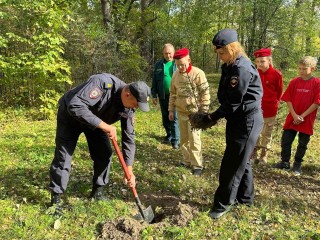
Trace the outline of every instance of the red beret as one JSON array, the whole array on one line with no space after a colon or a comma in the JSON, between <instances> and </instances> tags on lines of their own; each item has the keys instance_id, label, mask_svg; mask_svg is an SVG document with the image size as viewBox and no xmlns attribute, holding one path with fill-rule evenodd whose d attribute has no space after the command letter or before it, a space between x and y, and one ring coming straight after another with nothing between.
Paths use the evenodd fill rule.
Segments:
<instances>
[{"instance_id":1,"label":"red beret","mask_svg":"<svg viewBox=\"0 0 320 240\"><path fill-rule=\"evenodd\" d=\"M254 52L254 55L256 58L261 57L266 57L271 56L271 49L269 48L262 48Z\"/></svg>"},{"instance_id":2,"label":"red beret","mask_svg":"<svg viewBox=\"0 0 320 240\"><path fill-rule=\"evenodd\" d=\"M173 58L176 59L180 59L188 55L189 55L189 49L187 48L182 48L178 50L177 50L174 55Z\"/></svg>"}]
</instances>

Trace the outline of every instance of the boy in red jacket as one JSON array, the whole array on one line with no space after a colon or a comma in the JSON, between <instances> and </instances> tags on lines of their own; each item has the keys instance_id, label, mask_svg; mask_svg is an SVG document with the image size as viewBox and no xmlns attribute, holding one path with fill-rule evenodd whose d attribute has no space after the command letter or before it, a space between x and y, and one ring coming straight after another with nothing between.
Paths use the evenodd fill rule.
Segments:
<instances>
[{"instance_id":1,"label":"boy in red jacket","mask_svg":"<svg viewBox=\"0 0 320 240\"><path fill-rule=\"evenodd\" d=\"M318 107L320 103L320 79L312 76L312 73L315 69L317 61L314 57L307 56L299 61L299 77L292 79L282 97L281 100L286 102L289 110L286 120L283 127L283 133L281 141L281 159L282 161L276 164L276 168L288 170L290 169L291 150L292 144L298 132L298 146L295 155L295 159L292 170L294 171L295 175L301 175L301 164L307 149L307 144L309 143L310 137L313 133L313 129Z\"/></svg>"},{"instance_id":2,"label":"boy in red jacket","mask_svg":"<svg viewBox=\"0 0 320 240\"><path fill-rule=\"evenodd\" d=\"M271 52L271 48L263 48L253 52L256 59L255 61L261 80L263 88L262 106L264 122L264 126L253 153L251 159L255 161L255 163L267 163L267 157L268 151L270 147L272 136L273 127L274 127L279 104L282 93L283 87L283 80L281 72L273 67ZM258 151L261 150L260 157Z\"/></svg>"}]
</instances>

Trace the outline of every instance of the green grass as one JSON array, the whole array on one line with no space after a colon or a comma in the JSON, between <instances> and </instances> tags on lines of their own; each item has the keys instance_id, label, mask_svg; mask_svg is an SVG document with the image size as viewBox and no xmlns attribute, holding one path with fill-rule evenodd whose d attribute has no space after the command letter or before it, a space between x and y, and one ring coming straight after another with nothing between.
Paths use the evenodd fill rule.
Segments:
<instances>
[{"instance_id":1,"label":"green grass","mask_svg":"<svg viewBox=\"0 0 320 240\"><path fill-rule=\"evenodd\" d=\"M320 137L319 115L315 127L315 133L310 142L302 169L303 175L296 177L290 172L273 169L271 165L279 160L281 129L287 110L283 103L280 109L277 126L274 132L272 149L267 166L254 166L256 195L254 206L250 208L242 206L237 207L218 221L212 221L207 215L213 200L213 195L218 183L219 166L225 145L224 135L225 123L222 119L216 127L202 134L203 150L206 169L203 176L199 178L192 176L187 169L176 166L181 159L181 154L170 147L159 143L160 138L165 134L161 124L160 111L158 107L153 107L149 113L138 112L136 119L136 140L137 144L136 161L134 167L139 183L137 187L140 194L145 195L162 192L176 197L198 209L200 213L186 227L170 226L155 229L151 223L142 233L141 239L320 239L320 229L319 225L320 215L320 151L319 147ZM99 234L99 226L106 221L125 216L129 217L136 208L130 193L122 183L123 173L116 157L114 157L108 190L110 201L104 202L93 202L86 199L91 189L92 166L84 136L80 137L79 143L75 152L70 180L64 199L68 206L59 229L54 229L55 219L48 209L50 194L48 190L50 164L53 157L55 130L55 120L42 121L34 120L35 110L15 109L7 109L0 111L0 239L96 239ZM215 75L208 75L212 92L212 99L215 99L215 93L219 77ZM297 73L285 73L286 81ZM293 149L297 146L295 141Z\"/></svg>"}]
</instances>

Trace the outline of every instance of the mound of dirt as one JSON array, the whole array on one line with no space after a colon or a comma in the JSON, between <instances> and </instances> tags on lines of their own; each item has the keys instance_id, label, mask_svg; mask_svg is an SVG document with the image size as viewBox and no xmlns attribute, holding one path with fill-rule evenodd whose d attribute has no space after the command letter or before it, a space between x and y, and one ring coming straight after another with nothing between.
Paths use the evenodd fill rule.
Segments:
<instances>
[{"instance_id":1,"label":"mound of dirt","mask_svg":"<svg viewBox=\"0 0 320 240\"><path fill-rule=\"evenodd\" d=\"M113 221L109 221L104 224L102 228L100 236L96 239L100 240L105 239L121 240L126 239L131 240L135 240L139 239L140 232L145 228L145 226L139 222L133 219L125 218L120 218Z\"/></svg>"},{"instance_id":2,"label":"mound of dirt","mask_svg":"<svg viewBox=\"0 0 320 240\"><path fill-rule=\"evenodd\" d=\"M192 220L194 216L198 214L198 210L194 207L187 204L183 204L175 199L165 199L170 201L162 201L157 203L153 201L154 206L158 207L154 210L155 218L152 224L153 228L160 228L165 227L171 225L181 226L185 226ZM143 221L138 221L132 218L119 218L112 221L108 221L103 224L98 240L104 240L109 239L120 240L124 239L135 240L139 239L140 233L149 225Z\"/></svg>"},{"instance_id":3,"label":"mound of dirt","mask_svg":"<svg viewBox=\"0 0 320 240\"><path fill-rule=\"evenodd\" d=\"M189 205L180 203L179 201L178 205L173 208L171 206L167 206L163 207L164 208L160 210L161 214L161 217L158 217L159 218L157 221L157 214L156 215L156 221L161 224L161 220L167 218L169 223L171 223L171 225L181 226L186 226L189 222L194 216L194 215L198 212Z\"/></svg>"}]
</instances>

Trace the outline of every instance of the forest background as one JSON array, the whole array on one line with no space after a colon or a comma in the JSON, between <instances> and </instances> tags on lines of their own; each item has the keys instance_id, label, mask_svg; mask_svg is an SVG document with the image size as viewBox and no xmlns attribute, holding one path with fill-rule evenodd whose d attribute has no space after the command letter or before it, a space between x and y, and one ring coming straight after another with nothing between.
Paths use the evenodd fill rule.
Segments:
<instances>
[{"instance_id":1,"label":"forest background","mask_svg":"<svg viewBox=\"0 0 320 240\"><path fill-rule=\"evenodd\" d=\"M54 219L49 207L50 198L48 169L53 158L56 123L54 119L59 98L65 91L86 80L89 76L98 72L109 72L129 83L141 79L151 85L152 66L162 55L162 44L170 42L177 48L186 47L190 49L193 64L203 69L208 79L214 107L220 73L220 63L213 51L211 40L217 31L224 28L235 28L239 34L239 39L251 59L255 50L262 47L272 47L275 67L283 72L285 86L297 73L297 62L303 56L309 55L320 58L320 0L150 0L103 0L99 1L81 0L66 1L62 0L0 0L0 214L0 239L103 239L103 223L116 223L118 218L132 219L133 212L137 210L130 192L122 183L123 172L115 156L107 191L109 201L95 202L87 198L91 189L92 165L84 136L80 137L74 156L72 172L67 192L64 197L66 205L63 219ZM288 111L283 102L280 107L273 136L272 149L266 166L254 165L255 185L255 203L252 208L238 207L218 221L212 221L207 215L212 203L213 195L218 185L220 163L225 147L225 120L221 120L216 126L202 134L203 152L206 167L203 176L197 178L179 164L181 152L159 142L165 131L161 127L160 107L152 105L149 113L137 111L136 126L136 142L137 146L135 172L139 179L138 190L143 203L152 206L158 220L138 231L140 239L244 239L320 239L319 215L320 183L319 113L302 169L303 174L299 176L272 168L273 164L279 161L282 126ZM183 225L178 225L176 219L185 220ZM293 150L298 145L295 140ZM319 77L319 70L314 74ZM182 209L189 211L175 211Z\"/></svg>"},{"instance_id":2,"label":"forest background","mask_svg":"<svg viewBox=\"0 0 320 240\"><path fill-rule=\"evenodd\" d=\"M40 1L22 0L0 0L0 102L2 106L25 107L38 107L39 111L38 118L49 118L54 117L58 99L63 92L84 81L91 75L100 72L110 72L126 82L144 80L150 83L153 64L162 56L162 45L170 41L176 48L186 47L190 49L193 64L201 68L208 74L220 71L220 63L213 51L211 40L217 31L224 28L235 28L238 32L240 41L251 59L255 50L262 47L272 47L275 66L283 71L297 67L297 62L302 56L309 55L320 58L320 0L314 0L185 0L103 0L99 1L85 0L66 1L62 0L44 0Z\"/></svg>"}]
</instances>

